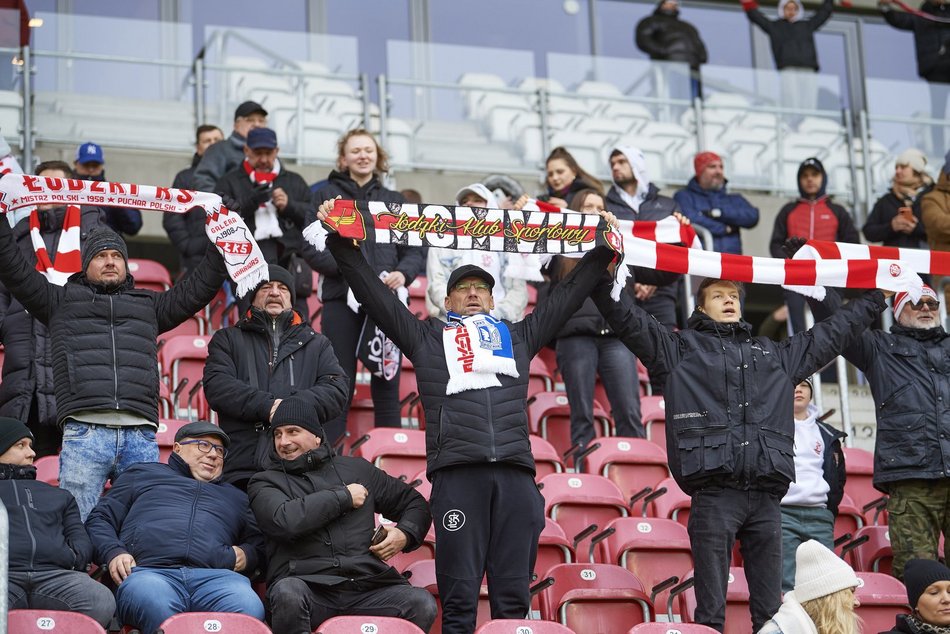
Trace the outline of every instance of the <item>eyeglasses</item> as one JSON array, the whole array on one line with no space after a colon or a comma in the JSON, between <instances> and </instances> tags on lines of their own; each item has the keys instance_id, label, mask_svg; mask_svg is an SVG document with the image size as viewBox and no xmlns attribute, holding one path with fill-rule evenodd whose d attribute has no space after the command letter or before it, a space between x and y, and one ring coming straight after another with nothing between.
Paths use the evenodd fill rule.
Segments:
<instances>
[{"instance_id":1,"label":"eyeglasses","mask_svg":"<svg viewBox=\"0 0 950 634\"><path fill-rule=\"evenodd\" d=\"M454 291L462 293L466 293L474 288L478 292L489 291L491 287L486 282L473 282L465 283L461 282L456 284L453 288Z\"/></svg>"},{"instance_id":2,"label":"eyeglasses","mask_svg":"<svg viewBox=\"0 0 950 634\"><path fill-rule=\"evenodd\" d=\"M921 300L914 304L910 304L912 308L917 311L923 310L924 307L927 307L930 311L935 312L939 309L939 303L935 301L931 300Z\"/></svg>"},{"instance_id":3,"label":"eyeglasses","mask_svg":"<svg viewBox=\"0 0 950 634\"><path fill-rule=\"evenodd\" d=\"M198 450L203 453L207 454L214 450L222 459L226 457L228 450L222 445L217 444L204 440L186 440L184 441L179 441L179 444L184 445L190 445L192 444L197 445Z\"/></svg>"}]
</instances>

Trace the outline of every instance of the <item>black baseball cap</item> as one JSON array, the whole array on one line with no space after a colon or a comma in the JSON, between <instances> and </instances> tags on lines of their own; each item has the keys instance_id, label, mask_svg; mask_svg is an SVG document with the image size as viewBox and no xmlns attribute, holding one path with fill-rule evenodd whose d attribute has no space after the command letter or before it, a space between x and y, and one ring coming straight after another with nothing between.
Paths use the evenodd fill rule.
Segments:
<instances>
[{"instance_id":1,"label":"black baseball cap","mask_svg":"<svg viewBox=\"0 0 950 634\"><path fill-rule=\"evenodd\" d=\"M264 127L252 128L248 133L246 144L249 149L273 149L278 147L277 138L276 134L272 129Z\"/></svg>"},{"instance_id":2,"label":"black baseball cap","mask_svg":"<svg viewBox=\"0 0 950 634\"><path fill-rule=\"evenodd\" d=\"M245 101L239 105L235 111L234 118L245 117L255 113L259 113L266 117L268 113L259 103L252 101Z\"/></svg>"},{"instance_id":3,"label":"black baseball cap","mask_svg":"<svg viewBox=\"0 0 950 634\"><path fill-rule=\"evenodd\" d=\"M476 265L470 264L459 267L453 271L448 280L445 292L450 293L451 291L458 282L466 278L475 277L483 280L493 289L495 282L494 277L484 269Z\"/></svg>"},{"instance_id":4,"label":"black baseball cap","mask_svg":"<svg viewBox=\"0 0 950 634\"><path fill-rule=\"evenodd\" d=\"M179 442L187 438L191 438L209 435L217 436L221 439L224 446L228 447L230 443L230 437L218 426L206 421L200 421L187 424L181 427L175 434L175 442Z\"/></svg>"}]
</instances>

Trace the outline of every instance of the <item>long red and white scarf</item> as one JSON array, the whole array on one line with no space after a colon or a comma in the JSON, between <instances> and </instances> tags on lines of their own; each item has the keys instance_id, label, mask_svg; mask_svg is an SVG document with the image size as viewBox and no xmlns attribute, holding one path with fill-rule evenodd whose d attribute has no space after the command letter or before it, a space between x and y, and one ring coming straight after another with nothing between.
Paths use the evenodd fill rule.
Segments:
<instances>
[{"instance_id":1,"label":"long red and white scarf","mask_svg":"<svg viewBox=\"0 0 950 634\"><path fill-rule=\"evenodd\" d=\"M41 233L38 210L34 208L30 215L29 221L31 242L37 258L36 268L41 273L52 283L63 286L71 275L81 270L80 236L81 228L81 208L77 205L67 205L56 251L55 260L51 260Z\"/></svg>"},{"instance_id":2,"label":"long red and white scarf","mask_svg":"<svg viewBox=\"0 0 950 634\"><path fill-rule=\"evenodd\" d=\"M903 262L917 273L926 273L938 275L950 275L950 252L916 249L810 240L795 254L794 259L838 259L855 260L876 259L899 260Z\"/></svg>"},{"instance_id":3,"label":"long red and white scarf","mask_svg":"<svg viewBox=\"0 0 950 634\"><path fill-rule=\"evenodd\" d=\"M254 289L261 282L267 279L267 263L240 215L227 209L219 196L210 193L156 186L54 178L10 173L0 177L0 213L8 214L16 210L43 204L112 206L135 208L166 213L186 213L195 207L201 207L206 213L206 233L223 257L230 277L237 284L237 293L242 296Z\"/></svg>"}]
</instances>

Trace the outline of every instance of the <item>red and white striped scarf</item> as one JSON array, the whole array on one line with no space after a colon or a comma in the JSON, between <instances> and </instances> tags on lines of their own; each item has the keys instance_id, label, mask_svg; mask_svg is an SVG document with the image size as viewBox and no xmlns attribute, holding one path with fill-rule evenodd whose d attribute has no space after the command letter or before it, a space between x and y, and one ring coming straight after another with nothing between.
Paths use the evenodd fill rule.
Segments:
<instances>
[{"instance_id":1,"label":"red and white striped scarf","mask_svg":"<svg viewBox=\"0 0 950 634\"><path fill-rule=\"evenodd\" d=\"M818 260L825 259L839 259L854 260L877 259L900 260L916 272L940 275L950 275L950 252L934 251L928 250L823 241L809 240L794 256L795 260L804 259Z\"/></svg>"},{"instance_id":2,"label":"red and white striped scarf","mask_svg":"<svg viewBox=\"0 0 950 634\"><path fill-rule=\"evenodd\" d=\"M37 257L36 269L46 277L51 283L62 286L72 274L79 272L81 268L80 235L81 229L81 211L78 205L67 205L62 227L56 251L55 260L51 260L41 233L38 210L34 208L29 217L31 242Z\"/></svg>"}]
</instances>

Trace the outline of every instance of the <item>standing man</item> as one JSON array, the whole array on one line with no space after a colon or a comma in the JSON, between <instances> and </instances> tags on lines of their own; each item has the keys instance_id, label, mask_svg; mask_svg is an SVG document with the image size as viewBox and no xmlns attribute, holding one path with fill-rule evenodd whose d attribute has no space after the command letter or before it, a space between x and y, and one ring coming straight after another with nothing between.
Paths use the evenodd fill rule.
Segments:
<instances>
[{"instance_id":1,"label":"standing man","mask_svg":"<svg viewBox=\"0 0 950 634\"><path fill-rule=\"evenodd\" d=\"M410 586L406 578L385 562L397 553L413 550L423 543L432 520L427 503L419 492L361 458L337 456L325 442L325 433L319 421L325 417L315 409L319 399L310 393L282 400L272 420L272 439L265 460L265 470L255 475L249 486L252 509L267 540L268 559L267 594L273 631L285 634L309 634L327 619L341 615L394 616L408 620L427 633L436 618L436 602L427 590ZM376 513L394 522L376 537Z\"/></svg>"},{"instance_id":2,"label":"standing man","mask_svg":"<svg viewBox=\"0 0 950 634\"><path fill-rule=\"evenodd\" d=\"M206 245L205 226L206 214L201 208L195 208L184 214L163 214L162 223L172 245L179 252L181 267L182 276L199 264ZM216 126L206 124L198 127L196 133L195 153L190 167L182 170L175 176L172 187L179 189L195 190L194 173L205 151L212 145L224 139L222 131Z\"/></svg>"},{"instance_id":3,"label":"standing man","mask_svg":"<svg viewBox=\"0 0 950 634\"><path fill-rule=\"evenodd\" d=\"M227 275L223 260L210 242L203 262L193 273L164 293L134 288L134 280L127 269L127 249L120 236L106 227L89 233L81 247L81 272L72 275L63 287L52 283L23 257L7 223L0 222L0 280L28 312L49 329L58 424L63 425L63 448L60 457L60 486L74 494L84 520L98 499L108 478L114 479L132 464L158 460L155 432L158 425L159 378L156 337L180 324L209 302Z\"/></svg>"},{"instance_id":4,"label":"standing man","mask_svg":"<svg viewBox=\"0 0 950 634\"><path fill-rule=\"evenodd\" d=\"M880 291L870 291L806 332L777 343L765 337L752 337L752 326L742 319L743 285L737 282L706 278L698 289L696 307L685 330L669 331L623 295L620 303L611 301L608 287L601 284L594 293L595 302L619 337L654 374L665 376L666 432L670 471L677 483L692 499L688 528L694 559L696 598L695 621L723 632L728 572L735 540L739 538L748 579L753 632L758 632L780 607L782 579L781 500L795 476L793 400L793 387L827 363L869 327L886 304Z\"/></svg>"},{"instance_id":5,"label":"standing man","mask_svg":"<svg viewBox=\"0 0 950 634\"><path fill-rule=\"evenodd\" d=\"M207 422L194 422L179 428L168 464L156 462L132 466L99 501L86 523L98 560L117 585L116 600L119 620L150 634L166 619L181 612L239 612L263 620L265 609L249 581L263 561L263 538L258 530L245 493L219 480L230 439L219 427Z\"/></svg>"},{"instance_id":6,"label":"standing man","mask_svg":"<svg viewBox=\"0 0 950 634\"><path fill-rule=\"evenodd\" d=\"M755 227L759 220L759 210L753 206L740 194L726 192L727 180L724 175L723 161L720 156L713 152L701 152L694 157L694 166L695 176L689 181L687 188L676 193L674 199L684 215L688 217L692 223L706 228L713 236L713 248L716 252L742 255L740 228L750 229Z\"/></svg>"},{"instance_id":7,"label":"standing man","mask_svg":"<svg viewBox=\"0 0 950 634\"><path fill-rule=\"evenodd\" d=\"M193 177L194 189L207 192L214 192L215 185L222 176L240 165L244 158L244 149L249 131L254 128L267 126L267 112L258 102L246 101L236 107L232 132L224 142L217 143L209 147L195 169Z\"/></svg>"},{"instance_id":8,"label":"standing man","mask_svg":"<svg viewBox=\"0 0 950 634\"><path fill-rule=\"evenodd\" d=\"M86 180L97 181L106 181L104 152L101 146L91 141L78 146L73 168L77 178ZM141 230L143 222L140 210L132 208L112 207L103 207L103 211L108 226L121 235L134 236Z\"/></svg>"},{"instance_id":9,"label":"standing man","mask_svg":"<svg viewBox=\"0 0 950 634\"><path fill-rule=\"evenodd\" d=\"M293 281L288 271L273 264L268 267L268 280L261 283L252 295L252 306L235 326L218 330L210 341L203 382L209 405L218 413L220 426L229 434L232 444L222 478L245 491L250 477L260 469L261 463L273 441L269 426L282 399L305 392L313 395L315 404L312 415L320 424L340 414L347 398L349 381L334 354L328 339L314 330L308 321L292 308L294 298Z\"/></svg>"},{"instance_id":10,"label":"standing man","mask_svg":"<svg viewBox=\"0 0 950 634\"><path fill-rule=\"evenodd\" d=\"M282 266L294 273L296 290L302 275L309 288L312 276L310 267L299 256L303 246L302 232L306 215L312 208L312 193L301 176L284 168L278 158L279 150L276 133L267 127L255 127L248 132L242 163L225 174L215 185L215 191L233 198L238 201L243 217L268 263ZM294 308L306 315L306 297L300 297L300 304Z\"/></svg>"},{"instance_id":11,"label":"standing man","mask_svg":"<svg viewBox=\"0 0 950 634\"><path fill-rule=\"evenodd\" d=\"M58 424L51 341L48 329L29 312L6 288L0 287L0 339L5 351L0 389L0 415L26 422L33 434L33 448L38 457L59 454L63 433ZM20 251L20 255L48 277L62 284L68 275L79 271L79 263L67 253L80 248L90 232L104 225L104 215L99 207L87 206L79 207L56 204L35 206L13 229L13 234ZM57 178L73 178L74 174L67 163L60 161L49 161L37 165L35 175ZM40 264L33 238L33 227L37 228L51 265Z\"/></svg>"},{"instance_id":12,"label":"standing man","mask_svg":"<svg viewBox=\"0 0 950 634\"><path fill-rule=\"evenodd\" d=\"M446 284L445 308L449 311L449 323L433 318L422 321L414 317L378 276L354 243L331 231L326 243L342 274L366 312L412 362L416 372L426 418L427 474L433 485L431 504L439 547L436 552L436 572L443 609L442 631L447 634L470 633L475 629L478 595L483 575L487 572L492 619L525 617L530 606L529 586L539 537L544 524L544 501L534 481L535 466L529 443L526 404L530 361L580 306L611 261L612 251L602 246L587 254L568 278L528 316L517 322L492 319L494 277L477 265L465 265L452 272ZM500 343L500 349L491 354L498 372L466 371L465 357L472 336ZM325 221L333 204L332 200L322 204L316 218Z\"/></svg>"},{"instance_id":13,"label":"standing man","mask_svg":"<svg viewBox=\"0 0 950 634\"><path fill-rule=\"evenodd\" d=\"M708 61L707 50L696 28L691 24L679 18L679 0L660 0L652 15L644 18L637 24L635 35L636 46L653 60L686 63L690 70L690 85L693 98L702 97L700 66Z\"/></svg>"},{"instance_id":14,"label":"standing man","mask_svg":"<svg viewBox=\"0 0 950 634\"><path fill-rule=\"evenodd\" d=\"M31 434L28 428L16 419L0 417L0 501L6 509L9 521L8 609L63 610L85 614L107 628L116 609L111 591L85 573L93 555L93 548L81 519L75 500L69 492L37 480Z\"/></svg>"},{"instance_id":15,"label":"standing man","mask_svg":"<svg viewBox=\"0 0 950 634\"><path fill-rule=\"evenodd\" d=\"M938 321L939 300L936 293L926 285L918 303L912 303L905 292L894 296L894 322L889 331L866 330L842 352L845 358L866 375L876 407L877 432L873 477L875 487L888 494L888 522L893 558L893 574L901 579L905 563L914 558L937 559L939 536L950 537L950 451L947 440L950 435L950 337ZM818 321L841 302L839 295L830 293L824 303L810 302Z\"/></svg>"}]
</instances>

